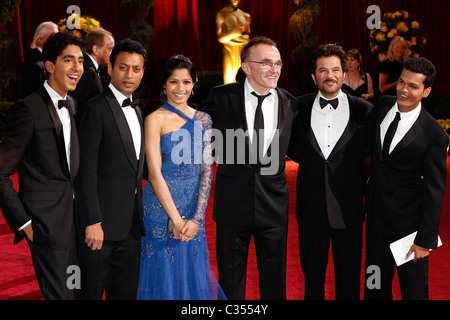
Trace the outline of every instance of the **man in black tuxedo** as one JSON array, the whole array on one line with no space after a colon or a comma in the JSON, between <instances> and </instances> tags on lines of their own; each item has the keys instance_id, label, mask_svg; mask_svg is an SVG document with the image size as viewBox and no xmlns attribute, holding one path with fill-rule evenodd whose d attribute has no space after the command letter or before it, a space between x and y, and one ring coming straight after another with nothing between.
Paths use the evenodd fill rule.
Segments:
<instances>
[{"instance_id":1,"label":"man in black tuxedo","mask_svg":"<svg viewBox=\"0 0 450 320\"><path fill-rule=\"evenodd\" d=\"M42 53L43 47L47 39L53 34L58 32L58 28L56 24L50 21L47 21L42 23L37 27L32 41L30 45L31 50L25 59L22 65L21 76L21 86L19 92L19 99L23 98L37 91L42 85L47 78Z\"/></svg>"},{"instance_id":2,"label":"man in black tuxedo","mask_svg":"<svg viewBox=\"0 0 450 320\"><path fill-rule=\"evenodd\" d=\"M79 215L80 219L79 240L79 257L82 276L80 295L80 299L102 299L104 290L107 299L136 299L140 260L141 235L145 234L142 205L142 185L144 162L144 136L141 110L132 99L132 94L139 86L143 76L146 57L146 51L139 42L127 39L117 43L111 53L108 71L112 81L105 92L91 99L85 106L85 112L79 130L81 156L79 172L76 183L79 193Z\"/></svg>"},{"instance_id":3,"label":"man in black tuxedo","mask_svg":"<svg viewBox=\"0 0 450 320\"><path fill-rule=\"evenodd\" d=\"M204 106L213 119L214 127L223 139L223 148L215 148L219 163L216 179L213 217L217 224L217 255L220 284L229 299L245 299L245 292L248 249L253 235L258 264L261 299L285 299L287 226L288 218L288 193L285 175L285 157L289 143L292 120L297 109L296 100L286 91L277 87L282 65L280 54L273 41L264 37L255 37L241 51L242 70L246 73L246 81L219 86L212 89Z\"/></svg>"},{"instance_id":4,"label":"man in black tuxedo","mask_svg":"<svg viewBox=\"0 0 450 320\"><path fill-rule=\"evenodd\" d=\"M305 277L305 299L325 299L324 288L330 245L331 240L335 272L335 287L336 299L360 299L360 282L362 251L362 225L364 220L363 201L364 171L364 159L369 154L373 119L373 106L361 99L345 94L341 89L345 73L347 72L346 55L340 46L333 44L321 46L314 51L312 57L312 77L320 92L299 97L299 113L294 123L290 149L288 156L299 164L297 180L297 199L296 214L298 222L300 258L302 270Z\"/></svg>"},{"instance_id":5,"label":"man in black tuxedo","mask_svg":"<svg viewBox=\"0 0 450 320\"><path fill-rule=\"evenodd\" d=\"M42 293L46 299L74 299L74 292L67 287L68 267L76 264L74 182L79 164L79 147L73 110L76 106L74 100L66 94L74 89L83 72L82 40L70 33L57 33L48 39L43 49L45 65L50 77L38 91L18 101L11 109L5 132L5 137L0 146L0 207L12 231L16 232L15 243L26 237L29 244L37 279ZM19 179L19 192L14 191L10 178L17 170Z\"/></svg>"},{"instance_id":6,"label":"man in black tuxedo","mask_svg":"<svg viewBox=\"0 0 450 320\"><path fill-rule=\"evenodd\" d=\"M395 262L389 248L389 244L410 234L417 231L414 242L405 259L414 253L414 260L397 267L397 272L403 299L428 299L428 261L429 249L437 249L439 221L447 179L447 160L449 137L435 119L424 109L421 100L430 94L436 75L435 66L425 58L415 58L405 62L397 87L397 97L383 97L379 99L376 109L380 111L375 132L373 157L367 189L366 209L367 213L367 241L366 268L373 265L379 266L381 274L381 287L372 289L365 287L365 299L392 299L392 284L395 268Z\"/></svg>"},{"instance_id":7,"label":"man in black tuxedo","mask_svg":"<svg viewBox=\"0 0 450 320\"><path fill-rule=\"evenodd\" d=\"M84 67L84 71L83 75L74 91L69 93L77 102L78 108L76 115L77 122L80 123L84 111L83 107L89 99L103 92L103 87L99 73L100 72L99 68L108 65L110 55L115 44L113 36L110 32L101 28L94 28L86 36L85 40Z\"/></svg>"}]
</instances>

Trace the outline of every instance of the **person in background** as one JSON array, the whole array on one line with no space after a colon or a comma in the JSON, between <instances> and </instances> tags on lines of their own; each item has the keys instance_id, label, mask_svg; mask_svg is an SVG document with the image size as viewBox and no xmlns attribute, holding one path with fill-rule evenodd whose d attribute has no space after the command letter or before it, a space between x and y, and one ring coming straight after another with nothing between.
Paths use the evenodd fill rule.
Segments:
<instances>
[{"instance_id":1,"label":"person in background","mask_svg":"<svg viewBox=\"0 0 450 320\"><path fill-rule=\"evenodd\" d=\"M364 72L361 67L362 61L362 57L360 53L357 49L351 49L346 52L347 58L347 63L348 71L346 74L342 88L346 93L363 99L368 101L374 98L374 94L373 83L372 79L369 73Z\"/></svg>"},{"instance_id":2,"label":"person in background","mask_svg":"<svg viewBox=\"0 0 450 320\"><path fill-rule=\"evenodd\" d=\"M403 64L409 57L410 53L406 40L400 36L395 36L392 40L388 49L387 55L387 59L380 63L379 72L379 88L382 95L387 95L396 96L396 88L397 82L401 73Z\"/></svg>"},{"instance_id":3,"label":"person in background","mask_svg":"<svg viewBox=\"0 0 450 320\"><path fill-rule=\"evenodd\" d=\"M99 75L100 67L108 66L110 55L115 44L113 36L110 32L101 28L94 28L87 34L85 39L84 68L84 73L75 90L69 93L77 102L79 108L76 113L77 122L79 123L84 113L82 108L89 99L103 92L103 86Z\"/></svg>"},{"instance_id":4,"label":"person in background","mask_svg":"<svg viewBox=\"0 0 450 320\"><path fill-rule=\"evenodd\" d=\"M58 33L58 28L55 22L47 21L42 23L37 27L32 41L30 45L31 50L23 62L21 73L21 86L19 92L19 99L24 97L38 90L47 78L46 71L44 65L42 53L43 47L47 39L53 34Z\"/></svg>"},{"instance_id":5,"label":"person in background","mask_svg":"<svg viewBox=\"0 0 450 320\"><path fill-rule=\"evenodd\" d=\"M376 127L370 175L367 186L366 210L367 214L366 235L366 266L377 265L381 270L381 287L372 289L365 285L365 299L375 299L392 300L392 284L395 268L395 262L389 244L417 231L414 241L404 259L414 253L414 260L397 267L397 271L402 298L406 300L428 299L428 278L430 249L436 249L438 244L438 233L442 204L447 181L447 161L449 137L440 125L424 108L422 100L430 94L436 75L435 66L426 58L414 58L405 62L397 84L397 97L381 97L377 103L377 110L381 110Z\"/></svg>"}]
</instances>

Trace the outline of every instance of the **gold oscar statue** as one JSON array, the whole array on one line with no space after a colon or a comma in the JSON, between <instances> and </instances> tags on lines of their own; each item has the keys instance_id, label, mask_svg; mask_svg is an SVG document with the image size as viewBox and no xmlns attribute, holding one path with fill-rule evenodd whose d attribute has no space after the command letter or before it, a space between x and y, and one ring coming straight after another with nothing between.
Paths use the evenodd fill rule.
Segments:
<instances>
[{"instance_id":1,"label":"gold oscar statue","mask_svg":"<svg viewBox=\"0 0 450 320\"><path fill-rule=\"evenodd\" d=\"M227 6L216 13L216 28L218 41L223 44L223 73L224 83L230 83L235 81L236 75L240 67L241 63L240 55L242 47L249 42L250 28L250 14L246 13L239 9L240 0L229 0Z\"/></svg>"}]
</instances>

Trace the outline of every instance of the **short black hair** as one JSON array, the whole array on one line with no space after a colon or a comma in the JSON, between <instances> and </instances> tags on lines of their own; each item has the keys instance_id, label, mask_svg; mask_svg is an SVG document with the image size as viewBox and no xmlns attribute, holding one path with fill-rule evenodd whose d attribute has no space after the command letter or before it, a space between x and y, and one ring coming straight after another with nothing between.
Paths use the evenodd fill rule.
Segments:
<instances>
[{"instance_id":1,"label":"short black hair","mask_svg":"<svg viewBox=\"0 0 450 320\"><path fill-rule=\"evenodd\" d=\"M423 74L427 77L424 81L425 88L432 87L435 81L436 77L436 69L433 63L427 59L422 57L417 58L412 58L405 61L402 68L415 73Z\"/></svg>"},{"instance_id":2,"label":"short black hair","mask_svg":"<svg viewBox=\"0 0 450 320\"><path fill-rule=\"evenodd\" d=\"M344 50L340 45L336 44L324 44L315 49L312 53L312 62L311 73L314 75L317 67L317 61L319 58L326 57L336 56L340 59L343 72L347 72L348 70L347 62L346 60L347 56Z\"/></svg>"},{"instance_id":3,"label":"short black hair","mask_svg":"<svg viewBox=\"0 0 450 320\"><path fill-rule=\"evenodd\" d=\"M48 38L44 45L42 55L43 53L43 57L44 63L47 61L52 61L50 62L55 63L58 56L60 56L67 46L74 45L80 47L81 51L85 50L84 49L84 44L82 39L76 36L70 32L64 31L66 32L59 32L52 35Z\"/></svg>"},{"instance_id":4,"label":"short black hair","mask_svg":"<svg viewBox=\"0 0 450 320\"><path fill-rule=\"evenodd\" d=\"M112 51L110 57L110 61L113 68L114 68L114 65L116 58L119 54L121 52L136 53L142 55L142 56L144 60L144 67L147 59L147 52L140 42L130 39L125 39L118 42L117 42Z\"/></svg>"}]
</instances>

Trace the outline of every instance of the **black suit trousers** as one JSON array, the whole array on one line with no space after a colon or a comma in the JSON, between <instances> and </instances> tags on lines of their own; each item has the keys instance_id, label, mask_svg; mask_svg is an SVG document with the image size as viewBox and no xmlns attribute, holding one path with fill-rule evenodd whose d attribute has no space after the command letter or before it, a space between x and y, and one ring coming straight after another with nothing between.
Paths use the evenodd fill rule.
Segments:
<instances>
[{"instance_id":1,"label":"black suit trousers","mask_svg":"<svg viewBox=\"0 0 450 320\"><path fill-rule=\"evenodd\" d=\"M136 300L140 265L141 241L140 226L136 221L133 226L128 236L123 241L104 241L102 249L93 251L85 244L83 238L79 243L78 253L81 272L81 290L77 291L77 299L82 300L102 300L104 292L106 300Z\"/></svg>"},{"instance_id":2,"label":"black suit trousers","mask_svg":"<svg viewBox=\"0 0 450 320\"><path fill-rule=\"evenodd\" d=\"M77 259L75 235L73 235L72 240L64 247L55 249L47 245L42 245L37 243L33 243L27 240L30 250L38 284L43 295L46 300L75 300L75 290L68 287L67 282L68 278L71 274L68 271L68 267L72 265L78 265Z\"/></svg>"},{"instance_id":3,"label":"black suit trousers","mask_svg":"<svg viewBox=\"0 0 450 320\"><path fill-rule=\"evenodd\" d=\"M360 300L360 286L362 251L362 225L360 226L342 229L335 229L331 228L327 221L322 226L314 228L303 227L299 222L299 244L300 258L302 270L305 277L305 300L325 300L325 290L324 290L329 254L330 243L331 243L335 275L335 296L336 300Z\"/></svg>"},{"instance_id":4,"label":"black suit trousers","mask_svg":"<svg viewBox=\"0 0 450 320\"><path fill-rule=\"evenodd\" d=\"M260 300L286 300L286 259L287 237L287 226L281 226L261 228L256 227L240 228L228 226L221 223L217 223L216 246L217 259L219 275L219 282L227 298L231 300L245 300L246 277L249 246L253 236L255 247L259 276Z\"/></svg>"}]
</instances>

